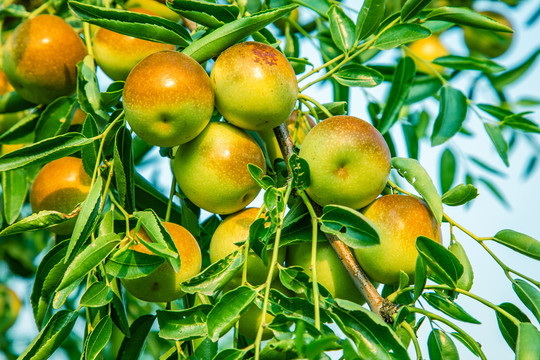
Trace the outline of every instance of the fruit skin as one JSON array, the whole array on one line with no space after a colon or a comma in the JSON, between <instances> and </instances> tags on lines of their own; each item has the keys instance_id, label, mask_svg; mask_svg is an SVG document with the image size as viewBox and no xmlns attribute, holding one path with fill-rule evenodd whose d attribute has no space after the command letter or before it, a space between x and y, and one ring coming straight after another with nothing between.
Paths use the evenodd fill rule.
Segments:
<instances>
[{"instance_id":1,"label":"fruit skin","mask_svg":"<svg viewBox=\"0 0 540 360\"><path fill-rule=\"evenodd\" d=\"M196 240L188 230L181 226L174 223L167 222L163 222L164 226L170 234L180 255L181 265L179 272L177 274L167 261L148 275L137 279L122 279L122 284L129 293L138 299L151 302L167 302L177 300L185 294L181 289L180 285L183 281L187 280L196 275L200 272L202 263L202 257L200 248ZM137 245L130 245L130 249L136 251L147 254L154 254L140 241ZM152 241L142 227L136 234L148 243ZM130 231L133 237L134 230Z\"/></svg>"},{"instance_id":2,"label":"fruit skin","mask_svg":"<svg viewBox=\"0 0 540 360\"><path fill-rule=\"evenodd\" d=\"M162 17L172 21L177 22L181 19L181 16L166 6L166 1L164 0L160 2L152 0L129 0L123 5L128 9L139 8L143 8L152 12Z\"/></svg>"},{"instance_id":3,"label":"fruit skin","mask_svg":"<svg viewBox=\"0 0 540 360\"><path fill-rule=\"evenodd\" d=\"M39 15L20 24L11 35L5 45L3 53L3 62L4 70L10 82L21 97L33 103L42 104L48 103L61 96L68 96L75 92L76 86L77 70L76 66L79 61L83 60L87 52L82 40L72 27L59 17L52 15Z\"/></svg>"},{"instance_id":4,"label":"fruit skin","mask_svg":"<svg viewBox=\"0 0 540 360\"><path fill-rule=\"evenodd\" d=\"M81 159L73 157L66 157L52 161L47 164L39 171L32 184L30 192L30 202L33 213L45 210L57 211L66 214L68 214L74 210L77 204L84 201L90 190L91 184L91 178L85 171ZM57 234L70 234L75 224L75 217L61 224L47 229Z\"/></svg>"},{"instance_id":5,"label":"fruit skin","mask_svg":"<svg viewBox=\"0 0 540 360\"><path fill-rule=\"evenodd\" d=\"M437 35L431 35L430 37L416 41L409 45L409 50L421 59L430 63L437 58L440 57L449 55L448 51L441 42ZM444 72L444 67L440 65L430 64L433 69L432 69L422 62L413 57L413 59L416 65L416 70L428 74L433 74L433 70L440 73Z\"/></svg>"},{"instance_id":6,"label":"fruit skin","mask_svg":"<svg viewBox=\"0 0 540 360\"><path fill-rule=\"evenodd\" d=\"M172 166L175 177L182 192L196 205L212 213L229 214L239 211L248 205L259 193L260 188L248 172L247 165L251 163L266 171L265 159L261 149L253 138L243 130L223 122L211 122L196 139L178 147Z\"/></svg>"},{"instance_id":7,"label":"fruit skin","mask_svg":"<svg viewBox=\"0 0 540 360\"><path fill-rule=\"evenodd\" d=\"M480 54L489 58L495 58L500 56L508 50L512 43L513 37L513 33L499 32L468 27L463 27L464 33L464 40L472 55ZM508 27L512 28L512 25L508 19L500 13L489 11L484 11L479 13L499 22L500 23Z\"/></svg>"},{"instance_id":8,"label":"fruit skin","mask_svg":"<svg viewBox=\"0 0 540 360\"><path fill-rule=\"evenodd\" d=\"M6 285L0 282L0 334L6 332L15 322L17 318L21 305L21 301L14 291L6 286Z\"/></svg>"},{"instance_id":9,"label":"fruit skin","mask_svg":"<svg viewBox=\"0 0 540 360\"><path fill-rule=\"evenodd\" d=\"M250 226L256 220L259 208L247 208L225 218L215 231L211 240L209 250L210 261L214 263L237 250L239 246L234 244L248 240ZM270 264L267 267L262 260L254 251L250 250L247 259L247 281L253 285L259 285L264 283L267 278ZM285 248L281 248L278 253L278 263L282 264L285 259L286 252ZM269 263L272 256L272 250L269 250L267 257ZM277 275L277 270L273 275L273 280ZM238 275L241 279L242 274L240 271Z\"/></svg>"},{"instance_id":10,"label":"fruit skin","mask_svg":"<svg viewBox=\"0 0 540 360\"><path fill-rule=\"evenodd\" d=\"M327 289L334 298L339 298L351 301L356 303L363 304L365 300L354 284L347 271L330 244L326 242L319 242L317 245L317 259L316 263L317 271L317 281ZM311 278L313 272L311 268L311 243L303 243L290 246L287 251L287 257L286 262L287 266L301 266Z\"/></svg>"},{"instance_id":11,"label":"fruit skin","mask_svg":"<svg viewBox=\"0 0 540 360\"><path fill-rule=\"evenodd\" d=\"M164 147L173 147L187 142L195 138L206 126L210 120L214 107L214 94L208 75L201 65L187 55L173 51L168 50L151 54L136 65L130 73L126 80L123 92L123 100L126 119L133 130L140 138L149 144Z\"/></svg>"},{"instance_id":12,"label":"fruit skin","mask_svg":"<svg viewBox=\"0 0 540 360\"><path fill-rule=\"evenodd\" d=\"M220 54L213 67L210 75L216 96L216 107L226 120L239 127L250 130L266 130L274 128L284 122L292 112L298 95L298 88L296 76L292 67L284 55L270 45L250 41L234 45Z\"/></svg>"},{"instance_id":13,"label":"fruit skin","mask_svg":"<svg viewBox=\"0 0 540 360\"><path fill-rule=\"evenodd\" d=\"M310 169L311 183L307 191L308 195L319 205L335 204L342 205L357 209L367 205L377 197L385 187L390 171L390 152L382 135L370 124L358 118L350 116L333 116L319 123L307 134L300 150L299 156L307 161Z\"/></svg>"},{"instance_id":14,"label":"fruit skin","mask_svg":"<svg viewBox=\"0 0 540 360\"><path fill-rule=\"evenodd\" d=\"M156 52L167 50L174 50L176 46L141 39L134 37L125 35L102 28L99 28L96 32L93 39L93 49L96 62L101 68L107 76L114 80L125 80L134 66L140 61L149 55ZM151 15L157 15L153 12L142 8L134 8L129 11Z\"/></svg>"},{"instance_id":15,"label":"fruit skin","mask_svg":"<svg viewBox=\"0 0 540 360\"><path fill-rule=\"evenodd\" d=\"M416 238L423 235L441 244L441 232L440 227L430 210L423 201L411 196L393 194L380 197L363 210L364 215L376 226L380 234L380 245L355 249L355 255L359 263L369 277L378 282L386 284L399 284L400 269L408 274L410 282L414 282L415 265L418 253L415 246Z\"/></svg>"}]
</instances>

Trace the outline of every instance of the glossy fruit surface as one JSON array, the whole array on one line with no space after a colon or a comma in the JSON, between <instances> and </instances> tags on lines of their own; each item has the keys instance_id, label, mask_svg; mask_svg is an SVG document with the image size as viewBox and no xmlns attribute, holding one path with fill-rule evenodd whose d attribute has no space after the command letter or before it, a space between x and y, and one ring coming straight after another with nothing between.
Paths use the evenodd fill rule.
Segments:
<instances>
[{"instance_id":1,"label":"glossy fruit surface","mask_svg":"<svg viewBox=\"0 0 540 360\"><path fill-rule=\"evenodd\" d=\"M441 232L440 227L429 209L424 202L412 196L400 195L386 195L377 199L362 212L376 226L380 234L380 244L375 246L355 249L356 258L369 277L378 282L386 284L399 284L400 269L408 274L410 282L414 282L414 277L417 254L415 243L418 236L425 236L441 244Z\"/></svg>"},{"instance_id":2,"label":"glossy fruit surface","mask_svg":"<svg viewBox=\"0 0 540 360\"><path fill-rule=\"evenodd\" d=\"M359 303L364 303L364 298L357 289L344 266L329 243L320 241L317 245L317 259L316 263L317 269L317 281L326 288L334 298L339 298ZM286 262L287 266L301 266L311 278L313 273L311 266L311 243L306 243L290 246L287 251L287 257Z\"/></svg>"},{"instance_id":3,"label":"glossy fruit surface","mask_svg":"<svg viewBox=\"0 0 540 360\"><path fill-rule=\"evenodd\" d=\"M20 96L31 102L39 104L48 103L59 97L73 94L76 88L77 64L88 54L82 40L72 27L61 18L53 15L38 15L20 24L11 35L4 47L3 54L3 62L4 70L10 82Z\"/></svg>"},{"instance_id":4,"label":"glossy fruit surface","mask_svg":"<svg viewBox=\"0 0 540 360\"><path fill-rule=\"evenodd\" d=\"M83 164L81 159L73 157L65 157L60 159L52 161L44 166L38 173L32 184L30 192L30 202L32 210L35 213L44 210L50 210L68 214L74 210L77 204L83 202L90 191L91 179L84 169ZM70 234L75 223L75 218L51 228L49 230L58 234Z\"/></svg>"},{"instance_id":5,"label":"glossy fruit surface","mask_svg":"<svg viewBox=\"0 0 540 360\"><path fill-rule=\"evenodd\" d=\"M15 322L17 318L21 305L21 301L14 291L6 286L6 285L0 282L0 334L1 334L8 330Z\"/></svg>"},{"instance_id":6,"label":"glossy fruit surface","mask_svg":"<svg viewBox=\"0 0 540 360\"><path fill-rule=\"evenodd\" d=\"M463 27L465 42L471 53L471 55L477 55L479 54L489 58L495 58L504 54L511 46L514 33L492 31L467 27ZM491 11L484 11L479 13L490 18L508 27L512 28L512 25L508 19L503 15L499 13Z\"/></svg>"},{"instance_id":7,"label":"glossy fruit surface","mask_svg":"<svg viewBox=\"0 0 540 360\"><path fill-rule=\"evenodd\" d=\"M298 95L298 89L296 75L286 57L272 46L256 42L244 42L232 46L220 54L214 65L210 76L215 90L216 98L216 107L226 120L239 127L250 130L265 130L274 128L284 122L292 112Z\"/></svg>"},{"instance_id":8,"label":"glossy fruit surface","mask_svg":"<svg viewBox=\"0 0 540 360\"><path fill-rule=\"evenodd\" d=\"M125 80L132 69L137 63L149 55L156 52L167 50L174 50L176 46L136 38L111 31L100 27L96 32L93 39L93 49L96 62L109 77L114 80ZM129 11L150 15L157 15L153 12L142 8L134 8Z\"/></svg>"},{"instance_id":9,"label":"glossy fruit surface","mask_svg":"<svg viewBox=\"0 0 540 360\"><path fill-rule=\"evenodd\" d=\"M123 5L128 9L139 8L143 8L171 21L178 22L181 18L181 16L166 6L166 1L144 0L129 0Z\"/></svg>"},{"instance_id":10,"label":"glossy fruit surface","mask_svg":"<svg viewBox=\"0 0 540 360\"><path fill-rule=\"evenodd\" d=\"M256 196L259 192L260 188L250 175L246 166L251 163L266 171L266 166L264 156L261 149L253 138L243 130L223 122L211 122L200 135L193 140L180 146L176 152L172 167L175 177L182 192L196 205L212 213L229 214L239 211L248 205Z\"/></svg>"},{"instance_id":11,"label":"glossy fruit surface","mask_svg":"<svg viewBox=\"0 0 540 360\"><path fill-rule=\"evenodd\" d=\"M350 116L334 116L318 123L306 136L299 153L300 157L305 159L309 164L311 180L310 186L307 190L308 195L317 203L322 206L329 204L338 204L357 209L367 205L377 197L385 186L390 172L390 153L387 145L381 134L370 124L358 118Z\"/></svg>"},{"instance_id":12,"label":"glossy fruit surface","mask_svg":"<svg viewBox=\"0 0 540 360\"><path fill-rule=\"evenodd\" d=\"M130 294L139 299L151 302L167 302L179 299L184 293L180 287L182 282L191 278L199 273L201 269L202 259L200 248L196 240L188 230L181 226L174 223L164 222L163 224L171 236L180 255L181 265L179 272L177 274L167 261L148 275L137 279L122 280L123 285ZM147 254L154 254L140 241L137 245L130 245L130 249L136 251ZM150 242L152 241L143 228L136 234L145 241Z\"/></svg>"},{"instance_id":13,"label":"glossy fruit surface","mask_svg":"<svg viewBox=\"0 0 540 360\"><path fill-rule=\"evenodd\" d=\"M204 69L194 60L188 56L175 51L162 51L150 55L138 63L127 77L123 92L124 108L126 119L133 130L138 136L149 144L164 147L172 147L188 142L197 136L207 125L212 115L214 107L214 95L210 80Z\"/></svg>"},{"instance_id":14,"label":"glossy fruit surface","mask_svg":"<svg viewBox=\"0 0 540 360\"><path fill-rule=\"evenodd\" d=\"M437 35L431 35L430 37L416 41L409 45L410 52L412 52L423 61L420 61L413 57L416 65L416 70L422 72L429 74L433 74L433 70L434 70L440 73L444 71L444 67L436 64L431 64L432 61L439 57L450 55L448 51L442 43ZM423 62L428 62L430 66L427 65Z\"/></svg>"},{"instance_id":15,"label":"glossy fruit surface","mask_svg":"<svg viewBox=\"0 0 540 360\"><path fill-rule=\"evenodd\" d=\"M214 263L240 248L236 243L247 241L249 237L249 230L252 223L256 220L259 208L249 208L240 211L225 218L215 231L211 240L209 249L210 261ZM247 281L253 285L258 285L262 284L266 281L269 270L269 264L265 265L261 258L255 254L251 249L247 261ZM285 250L283 247L278 254L278 263L282 264L285 258ZM270 262L272 255L272 251L269 251L267 258ZM273 277L277 276L277 270ZM238 276L243 275L239 272Z\"/></svg>"}]
</instances>

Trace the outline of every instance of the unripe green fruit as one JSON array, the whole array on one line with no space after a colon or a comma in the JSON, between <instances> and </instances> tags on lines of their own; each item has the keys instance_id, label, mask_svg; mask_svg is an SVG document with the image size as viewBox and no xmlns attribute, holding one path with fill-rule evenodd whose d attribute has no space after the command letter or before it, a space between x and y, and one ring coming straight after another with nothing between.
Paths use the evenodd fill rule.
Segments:
<instances>
[{"instance_id":1,"label":"unripe green fruit","mask_svg":"<svg viewBox=\"0 0 540 360\"><path fill-rule=\"evenodd\" d=\"M215 62L210 75L216 96L216 107L226 120L239 127L250 130L267 130L278 126L286 120L292 112L298 96L298 88L296 76L292 67L284 55L270 45L254 42L244 42L235 45L222 52Z\"/></svg>"},{"instance_id":2,"label":"unripe green fruit","mask_svg":"<svg viewBox=\"0 0 540 360\"><path fill-rule=\"evenodd\" d=\"M66 214L71 213L77 205L85 200L90 190L91 180L90 176L85 171L81 159L73 157L66 157L52 161L44 166L38 173L32 184L30 192L30 202L33 213L45 210L57 211ZM61 224L55 226L47 229L57 234L67 234L71 233L75 224L75 217Z\"/></svg>"},{"instance_id":3,"label":"unripe green fruit","mask_svg":"<svg viewBox=\"0 0 540 360\"><path fill-rule=\"evenodd\" d=\"M204 69L194 60L188 56L178 52L170 51L161 51L150 55L138 63L130 73L126 80L123 92L123 100L126 119L134 132L143 140L149 144L164 147L171 147L183 144L195 138L206 126L210 120L214 107L214 95L210 80Z\"/></svg>"},{"instance_id":4,"label":"unripe green fruit","mask_svg":"<svg viewBox=\"0 0 540 360\"><path fill-rule=\"evenodd\" d=\"M244 131L232 125L222 122L211 122L200 135L191 141L178 147L172 166L175 177L181 190L193 203L201 208L213 213L224 214L231 214L244 208L256 197L260 190L259 186L251 177L246 166L251 163L259 167L265 172L266 168L265 160L262 151L254 139Z\"/></svg>"},{"instance_id":5,"label":"unripe green fruit","mask_svg":"<svg viewBox=\"0 0 540 360\"><path fill-rule=\"evenodd\" d=\"M8 330L15 322L17 318L21 305L21 301L13 290L9 288L4 284L0 282L0 334L1 334Z\"/></svg>"},{"instance_id":6,"label":"unripe green fruit","mask_svg":"<svg viewBox=\"0 0 540 360\"><path fill-rule=\"evenodd\" d=\"M357 209L367 205L377 197L385 187L390 171L390 152L382 135L370 124L358 118L350 116L333 116L317 124L306 136L301 148L299 155L309 163L311 183L307 191L308 195L319 205L335 204L342 205Z\"/></svg>"},{"instance_id":7,"label":"unripe green fruit","mask_svg":"<svg viewBox=\"0 0 540 360\"><path fill-rule=\"evenodd\" d=\"M218 226L213 235L210 244L209 251L210 261L213 263L225 257L240 248L236 243L248 240L250 227L252 223L256 220L259 208L248 208L226 217L224 221ZM265 265L262 259L250 249L247 260L247 281L253 285L259 285L264 283L267 278L270 264ZM278 253L278 263L282 264L285 259L285 248L281 248ZM272 251L268 251L267 261L270 262L272 257ZM278 275L276 270L272 277L273 279ZM242 272L238 272L238 277L242 276Z\"/></svg>"},{"instance_id":8,"label":"unripe green fruit","mask_svg":"<svg viewBox=\"0 0 540 360\"><path fill-rule=\"evenodd\" d=\"M162 223L171 236L180 255L181 267L177 274L167 261L151 273L143 277L135 279L122 279L122 283L127 291L136 298L146 301L153 302L167 302L176 300L186 294L179 288L182 282L191 278L199 273L201 269L202 259L200 248L196 240L190 232L180 225L168 222ZM141 242L137 244L130 246L130 249L136 251L147 254L154 254ZM142 228L138 231L137 235L147 242L151 242L150 238Z\"/></svg>"},{"instance_id":9,"label":"unripe green fruit","mask_svg":"<svg viewBox=\"0 0 540 360\"><path fill-rule=\"evenodd\" d=\"M493 31L468 27L463 27L464 33L464 40L472 55L480 54L489 58L495 58L505 53L511 46L513 38L513 33ZM508 27L512 28L510 21L504 16L502 14L490 11L485 11L480 13Z\"/></svg>"},{"instance_id":10,"label":"unripe green fruit","mask_svg":"<svg viewBox=\"0 0 540 360\"><path fill-rule=\"evenodd\" d=\"M386 195L379 198L363 210L364 215L370 220L379 231L381 241L378 245L354 249L357 260L368 276L376 282L395 285L399 283L400 271L404 271L409 276L410 282L414 282L415 269L418 253L415 245L417 237L424 236L441 244L441 234L440 227L430 210L423 201L411 196L401 195Z\"/></svg>"},{"instance_id":11,"label":"unripe green fruit","mask_svg":"<svg viewBox=\"0 0 540 360\"><path fill-rule=\"evenodd\" d=\"M73 94L76 88L77 72L76 66L79 61L83 60L87 53L82 40L76 32L61 17L50 15L39 15L22 22L10 36L3 50L3 62L4 70L10 82L20 96L31 102L39 104L49 103L59 97Z\"/></svg>"}]
</instances>

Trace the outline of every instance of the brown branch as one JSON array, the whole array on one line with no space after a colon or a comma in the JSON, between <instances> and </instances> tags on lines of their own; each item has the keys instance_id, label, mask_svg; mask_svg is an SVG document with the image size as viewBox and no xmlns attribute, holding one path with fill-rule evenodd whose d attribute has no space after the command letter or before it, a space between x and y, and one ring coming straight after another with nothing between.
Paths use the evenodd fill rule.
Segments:
<instances>
[{"instance_id":1,"label":"brown branch","mask_svg":"<svg viewBox=\"0 0 540 360\"><path fill-rule=\"evenodd\" d=\"M359 264L348 246L342 242L339 238L334 235L325 233L326 237L348 272L356 287L365 299L371 310L374 313L387 322L392 324L392 316L398 311L398 306L389 301L381 296L368 278L366 274ZM274 128L274 132L290 173L288 161L293 152L293 144L288 131L287 125L283 123L278 127ZM322 215L322 207L315 203L310 199L312 205L318 218Z\"/></svg>"}]
</instances>

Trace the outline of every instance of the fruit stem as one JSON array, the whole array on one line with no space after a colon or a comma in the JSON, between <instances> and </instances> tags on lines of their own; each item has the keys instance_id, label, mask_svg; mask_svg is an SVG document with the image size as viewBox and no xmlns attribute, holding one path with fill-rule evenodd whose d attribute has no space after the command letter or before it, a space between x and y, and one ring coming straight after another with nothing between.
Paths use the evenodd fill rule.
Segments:
<instances>
[{"instance_id":1,"label":"fruit stem","mask_svg":"<svg viewBox=\"0 0 540 360\"><path fill-rule=\"evenodd\" d=\"M302 100L306 100L312 103L318 107L327 117L331 117L333 116L328 110L328 109L311 97L304 94L299 94L298 97L298 99ZM316 116L316 114L313 115Z\"/></svg>"},{"instance_id":2,"label":"fruit stem","mask_svg":"<svg viewBox=\"0 0 540 360\"><path fill-rule=\"evenodd\" d=\"M401 46L401 47L407 55L415 59L423 64L431 71L431 75L435 75L441 82L444 86L448 86L449 82L432 66L432 63L421 58L414 53L406 46Z\"/></svg>"},{"instance_id":3,"label":"fruit stem","mask_svg":"<svg viewBox=\"0 0 540 360\"><path fill-rule=\"evenodd\" d=\"M115 123L123 116L124 112L123 110L111 123L104 131L103 133L93 138L95 140L100 139L101 141L96 159L96 163L94 169L93 175L92 176L91 184L92 186L95 182L97 177L98 170L101 162L101 156L103 152L103 148L105 143L105 140L108 134L112 129L113 128Z\"/></svg>"},{"instance_id":4,"label":"fruit stem","mask_svg":"<svg viewBox=\"0 0 540 360\"><path fill-rule=\"evenodd\" d=\"M406 330L410 337L414 345L416 354L417 356L417 360L422 360L423 358L420 346L419 345L418 340L416 334L411 326L407 321L403 321L401 324L402 328Z\"/></svg>"},{"instance_id":5,"label":"fruit stem","mask_svg":"<svg viewBox=\"0 0 540 360\"><path fill-rule=\"evenodd\" d=\"M28 17L30 19L40 14L46 10L51 6L52 2L52 0L48 0L50 1L47 1L33 11L32 11Z\"/></svg>"},{"instance_id":6,"label":"fruit stem","mask_svg":"<svg viewBox=\"0 0 540 360\"><path fill-rule=\"evenodd\" d=\"M94 58L93 49L91 39L90 23L84 22L83 25L84 37L87 50L88 54Z\"/></svg>"}]
</instances>

